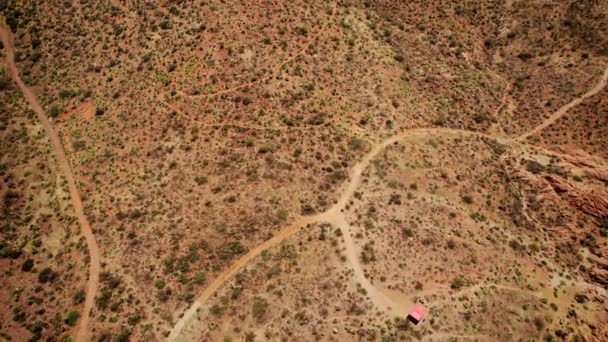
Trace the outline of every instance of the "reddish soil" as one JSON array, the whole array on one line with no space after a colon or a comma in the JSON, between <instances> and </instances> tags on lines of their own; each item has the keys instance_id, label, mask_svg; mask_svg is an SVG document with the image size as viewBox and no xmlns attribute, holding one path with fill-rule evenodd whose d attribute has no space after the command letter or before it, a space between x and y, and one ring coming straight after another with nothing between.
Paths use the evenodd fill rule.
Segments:
<instances>
[{"instance_id":1,"label":"reddish soil","mask_svg":"<svg viewBox=\"0 0 608 342\"><path fill-rule=\"evenodd\" d=\"M31 108L36 114L49 138L59 166L66 181L76 216L86 240L90 258L89 269L89 277L86 289L86 294L83 311L76 327L75 341L88 341L88 325L90 318L90 313L93 307L95 298L99 284L100 260L100 253L91 227L84 213L84 206L67 158L60 139L57 133L42 108L38 103L34 94L21 79L15 64L14 57L14 46L12 32L4 25L0 25L0 37L4 45L4 51L6 55L6 68L10 77L21 90Z\"/></svg>"}]
</instances>

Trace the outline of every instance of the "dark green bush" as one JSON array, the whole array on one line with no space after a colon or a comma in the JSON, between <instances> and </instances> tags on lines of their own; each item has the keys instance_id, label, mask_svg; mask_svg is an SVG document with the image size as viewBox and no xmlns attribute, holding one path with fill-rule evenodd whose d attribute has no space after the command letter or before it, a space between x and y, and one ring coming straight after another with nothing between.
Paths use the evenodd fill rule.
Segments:
<instances>
[{"instance_id":1,"label":"dark green bush","mask_svg":"<svg viewBox=\"0 0 608 342\"><path fill-rule=\"evenodd\" d=\"M465 279L460 276L454 278L450 286L453 289L457 290L465 286L466 284L466 283Z\"/></svg>"},{"instance_id":2,"label":"dark green bush","mask_svg":"<svg viewBox=\"0 0 608 342\"><path fill-rule=\"evenodd\" d=\"M76 323L80 315L79 314L77 311L71 311L67 316L64 321L67 325L72 326L74 326Z\"/></svg>"},{"instance_id":3,"label":"dark green bush","mask_svg":"<svg viewBox=\"0 0 608 342\"><path fill-rule=\"evenodd\" d=\"M267 300L263 298L255 296L254 299L252 309L252 314L254 318L258 321L262 320L264 317L266 313L269 306L269 304Z\"/></svg>"},{"instance_id":4,"label":"dark green bush","mask_svg":"<svg viewBox=\"0 0 608 342\"><path fill-rule=\"evenodd\" d=\"M530 173L537 174L542 172L546 169L545 168L543 165L536 161L532 160L528 160L526 166L527 171L532 172Z\"/></svg>"},{"instance_id":5,"label":"dark green bush","mask_svg":"<svg viewBox=\"0 0 608 342\"><path fill-rule=\"evenodd\" d=\"M31 259L27 259L22 265L21 269L25 272L29 272L33 267L34 265L34 261Z\"/></svg>"},{"instance_id":6,"label":"dark green bush","mask_svg":"<svg viewBox=\"0 0 608 342\"><path fill-rule=\"evenodd\" d=\"M58 116L58 115L62 113L62 108L56 105L52 107L47 111L47 115L51 118L54 118Z\"/></svg>"},{"instance_id":7,"label":"dark green bush","mask_svg":"<svg viewBox=\"0 0 608 342\"><path fill-rule=\"evenodd\" d=\"M534 57L534 54L530 52L526 51L525 51L518 53L517 57L525 61Z\"/></svg>"},{"instance_id":8,"label":"dark green bush","mask_svg":"<svg viewBox=\"0 0 608 342\"><path fill-rule=\"evenodd\" d=\"M207 183L208 180L207 177L203 176L197 176L196 178L195 176L195 181L198 185L202 185Z\"/></svg>"},{"instance_id":9,"label":"dark green bush","mask_svg":"<svg viewBox=\"0 0 608 342\"><path fill-rule=\"evenodd\" d=\"M48 267L46 267L39 273L38 278L39 282L42 283L52 282L56 279L58 274Z\"/></svg>"},{"instance_id":10,"label":"dark green bush","mask_svg":"<svg viewBox=\"0 0 608 342\"><path fill-rule=\"evenodd\" d=\"M238 241L234 241L227 244L226 244L222 247L218 253L218 257L222 260L227 260L232 258L237 255L239 255L245 252L246 248Z\"/></svg>"}]
</instances>

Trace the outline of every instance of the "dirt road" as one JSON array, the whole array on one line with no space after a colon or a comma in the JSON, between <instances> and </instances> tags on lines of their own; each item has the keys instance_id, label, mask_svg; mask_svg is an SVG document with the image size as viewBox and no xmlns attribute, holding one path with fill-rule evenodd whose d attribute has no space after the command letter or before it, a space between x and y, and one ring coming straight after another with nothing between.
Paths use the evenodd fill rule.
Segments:
<instances>
[{"instance_id":1,"label":"dirt road","mask_svg":"<svg viewBox=\"0 0 608 342\"><path fill-rule=\"evenodd\" d=\"M491 139L507 145L518 144L527 137L538 132L556 120L571 108L577 105L585 99L599 92L605 85L608 78L608 67L600 82L592 89L579 98L571 102L556 112L553 116L531 131L514 140L507 137L498 137L478 132L446 128L416 128L408 130L387 139L374 146L370 152L351 170L350 180L336 204L325 212L315 216L300 219L295 223L280 231L272 238L251 250L219 275L201 294L192 306L175 325L168 338L169 341L175 341L200 307L206 301L229 279L263 251L279 243L294 234L303 226L317 222L328 222L334 224L343 231L348 261L353 269L356 280L366 291L374 304L392 314L403 314L403 300L396 301L381 290L377 288L365 277L351 233L350 228L344 216L343 211L346 204L360 185L362 174L372 160L386 147L406 137L415 135L452 134L469 136L474 135ZM553 154L560 154L538 147L534 148Z\"/></svg>"},{"instance_id":2,"label":"dirt road","mask_svg":"<svg viewBox=\"0 0 608 342\"><path fill-rule=\"evenodd\" d=\"M75 341L87 341L88 325L90 318L90 312L93 307L95 297L98 287L98 279L100 268L100 258L98 246L89 223L84 213L84 207L73 175L67 158L58 135L42 108L38 103L34 94L24 83L19 76L17 68L14 61L14 47L13 36L2 18L0 25L0 37L4 45L4 53L6 57L6 69L9 76L20 89L32 110L36 113L42 125L44 130L48 136L59 167L66 181L74 211L86 241L90 257L89 272L89 276L86 288L86 296L83 311L76 327Z\"/></svg>"},{"instance_id":3,"label":"dirt road","mask_svg":"<svg viewBox=\"0 0 608 342\"><path fill-rule=\"evenodd\" d=\"M343 212L346 205L360 185L363 173L375 157L387 147L406 137L415 135L424 136L431 134L450 134L475 135L479 133L447 128L419 128L405 131L405 132L391 137L377 144L366 154L362 160L353 167L350 173L349 182L335 205L326 211L318 215L300 218L294 223L281 230L270 239L252 249L233 263L229 268L220 273L214 281L207 286L194 303L175 324L169 336L168 341L180 340L180 334L190 322L199 308L228 280L264 250L276 245L293 235L307 225L318 222L329 222L343 230L344 241L347 252L347 259L355 274L355 278L375 305L391 314L403 314L405 309L400 301L396 304L394 299L373 285L365 276L358 257L357 248L352 238L351 231Z\"/></svg>"},{"instance_id":4,"label":"dirt road","mask_svg":"<svg viewBox=\"0 0 608 342\"><path fill-rule=\"evenodd\" d=\"M308 224L315 222L318 218L315 216L301 218L289 226L284 228L270 239L265 241L261 244L250 250L238 259L228 268L221 273L206 287L193 304L184 314L174 326L168 338L168 341L175 341L188 322L190 322L197 311L219 288L243 267L256 257L263 251L279 243L295 233L300 229Z\"/></svg>"},{"instance_id":5,"label":"dirt road","mask_svg":"<svg viewBox=\"0 0 608 342\"><path fill-rule=\"evenodd\" d=\"M600 92L606 85L608 81L608 67L606 67L605 71L597 84L591 89L581 96L575 99L569 103L563 106L548 118L539 125L530 131L523 134L515 139L518 141L523 141L531 136L539 133L547 127L552 124L567 113L567 111L576 106L586 99Z\"/></svg>"},{"instance_id":6,"label":"dirt road","mask_svg":"<svg viewBox=\"0 0 608 342\"><path fill-rule=\"evenodd\" d=\"M384 289L377 288L366 276L360 260L360 249L353 239L352 229L343 213L334 211L326 213L323 221L331 224L335 227L339 228L342 233L344 247L348 266L352 268L354 279L359 286L364 289L367 296L379 311L383 311L392 317L404 317L413 303L405 296L395 296L394 293L390 293Z\"/></svg>"},{"instance_id":7,"label":"dirt road","mask_svg":"<svg viewBox=\"0 0 608 342\"><path fill-rule=\"evenodd\" d=\"M343 233L348 263L353 270L355 279L366 291L371 301L378 307L393 315L401 315L409 306L403 296L392 296L385 291L373 285L365 276L358 255L358 248L352 239L351 228L346 219L343 212L346 205L360 185L363 173L374 158L389 146L406 138L419 139L434 135L476 136L488 138L507 145L517 145L521 148L532 147L545 153L564 156L564 155L547 149L531 145L523 145L513 139L504 137L497 137L479 132L447 128L413 128L391 137L377 144L351 169L349 181L335 205L319 215L299 218L296 222L280 231L270 239L256 247L240 258L218 276L200 295L194 303L178 321L173 328L167 341L188 340L180 337L182 330L186 330L197 310L227 281L256 257L264 250L276 245L288 238L307 225L319 222L325 222L330 223L341 229Z\"/></svg>"}]
</instances>

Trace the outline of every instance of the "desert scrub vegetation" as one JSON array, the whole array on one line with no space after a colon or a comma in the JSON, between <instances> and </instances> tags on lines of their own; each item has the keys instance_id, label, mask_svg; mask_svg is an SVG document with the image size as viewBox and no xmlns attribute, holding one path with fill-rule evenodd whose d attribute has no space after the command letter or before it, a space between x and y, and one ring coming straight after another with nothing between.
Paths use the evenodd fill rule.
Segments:
<instances>
[{"instance_id":1,"label":"desert scrub vegetation","mask_svg":"<svg viewBox=\"0 0 608 342\"><path fill-rule=\"evenodd\" d=\"M17 331L21 331L24 338L35 340L57 337L62 338L68 335L71 327L77 319L71 312L79 312L81 303L71 300L83 287L86 273L86 257L79 246L80 238L79 231L69 204L69 198L62 195L66 190L57 170L46 135L25 128L38 125L33 112L28 109L27 104L14 86L1 81L3 89L0 99L3 108L0 129L0 223L0 257L6 264L2 276L3 290L10 290L10 299L0 306L0 318L3 322L3 338L14 338ZM0 73L0 79L4 79L4 74Z\"/></svg>"},{"instance_id":2,"label":"desert scrub vegetation","mask_svg":"<svg viewBox=\"0 0 608 342\"><path fill-rule=\"evenodd\" d=\"M101 2L83 1L54 7L44 3L20 8L9 2L10 25L17 29L19 66L52 117L71 112L81 103L89 103L94 117L89 123L75 114L68 120L53 120L59 132L79 131L70 142L77 153L71 160L103 251L109 250L107 266L96 312L97 328L103 338L159 339L172 313L181 310L205 284L239 256L275 232L293 216L320 213L334 202L339 186L347 179L349 168L374 142L401 129L435 124L487 132L511 106L517 108L510 120L499 121L508 136L560 105L560 98L578 92L580 75L571 71L594 59L592 51L557 51L546 37L562 32L562 23L549 22L551 29L523 19L534 6L518 2L510 11L501 4L451 4L391 3L339 4L333 20L331 5L325 2L283 2L281 6L250 6L245 2L169 4L139 3L116 5ZM468 251L467 259L452 262L460 268L475 263L474 249L459 242L473 238L477 244L486 242L456 224L470 217L486 229L496 218L486 210L501 199L484 195L487 185L495 180L487 175L472 176L473 167L437 180L436 163L449 170L451 161L431 158L447 147L434 137L424 157L409 161L408 175L426 169L433 175L396 182L375 204L360 211L363 230L357 238L365 247L361 256L371 271L386 252L405 242L433 251L447 246L449 255ZM58 258L47 227L65 226L70 218L39 219L36 205L24 210L39 193L21 184L45 187L46 194L58 193L52 177L21 179L20 168L4 157L16 151L26 159L44 150L29 153L15 145L27 146L41 137L32 137L29 123L21 130L10 109L0 120L7 141L15 139L2 155L8 187L4 200L10 222L1 253L16 263L11 272L43 288L57 288L82 266L80 261L69 270L54 264ZM427 223L427 211L385 222L386 202L398 214L418 207L441 212L447 209L430 204L443 196L468 210ZM297 261L288 247L268 258L270 269L259 273L275 281L286 273L283 264ZM281 318L310 327L311 318L306 309L298 310ZM62 257L83 250L73 226ZM42 305L63 324L73 307L57 310L44 301ZM274 292L284 291L275 284L255 294L273 304ZM337 232L328 230L314 233L335 248ZM38 282L37 275L47 267L58 274L54 281ZM389 180L394 178L388 162L377 165L377 175ZM249 330L256 331L257 339L274 339L249 327L241 330L238 338L252 338ZM376 236L373 244L365 244L379 231L394 238L389 246ZM140 318L135 312L153 302L150 317ZM505 105L497 119L492 114L505 92ZM48 160L35 160L42 172L52 172ZM565 73L558 64L570 64L568 82L559 81ZM230 304L220 303L221 317L229 317ZM548 101L527 101L537 94L550 95ZM493 12L517 18L508 25ZM261 320L267 322L276 309L269 306ZM508 242L495 236L491 227L484 238ZM30 320L30 311L16 314L18 320ZM406 288L385 275L387 285ZM52 201L53 210L64 206L56 197ZM582 25L581 18L572 16L570 25ZM78 304L82 296L62 295ZM394 269L409 269L405 260ZM454 275L444 271L447 285ZM369 188L363 199L379 190ZM550 55L565 63L550 63ZM531 58L517 56L529 50ZM28 237L11 238L25 231ZM536 67L543 67L538 81ZM447 196L441 186L451 187ZM484 148L470 150L480 155ZM276 254L289 256L277 261ZM204 238L205 248L196 244Z\"/></svg>"}]
</instances>

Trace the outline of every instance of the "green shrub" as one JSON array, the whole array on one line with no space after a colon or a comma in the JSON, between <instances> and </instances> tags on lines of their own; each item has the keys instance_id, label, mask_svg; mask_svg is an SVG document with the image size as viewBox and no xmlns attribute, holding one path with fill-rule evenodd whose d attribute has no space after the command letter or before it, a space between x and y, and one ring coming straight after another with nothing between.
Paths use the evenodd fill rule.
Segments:
<instances>
[{"instance_id":1,"label":"green shrub","mask_svg":"<svg viewBox=\"0 0 608 342\"><path fill-rule=\"evenodd\" d=\"M222 247L218 253L218 257L222 260L227 260L232 258L237 255L239 255L245 252L246 248L238 241L234 241L226 244Z\"/></svg>"},{"instance_id":2,"label":"green shrub","mask_svg":"<svg viewBox=\"0 0 608 342\"><path fill-rule=\"evenodd\" d=\"M131 333L130 331L123 328L123 329L119 335L114 339L114 342L129 342L130 337Z\"/></svg>"},{"instance_id":3,"label":"green shrub","mask_svg":"<svg viewBox=\"0 0 608 342\"><path fill-rule=\"evenodd\" d=\"M86 146L86 145L85 141L79 140L73 142L72 146L75 151L79 151L84 149Z\"/></svg>"},{"instance_id":4,"label":"green shrub","mask_svg":"<svg viewBox=\"0 0 608 342\"><path fill-rule=\"evenodd\" d=\"M51 118L54 118L61 114L63 110L62 108L56 105L52 107L47 111L47 115Z\"/></svg>"},{"instance_id":5,"label":"green shrub","mask_svg":"<svg viewBox=\"0 0 608 342\"><path fill-rule=\"evenodd\" d=\"M333 170L327 177L328 181L334 184L338 183L344 180L348 177L346 173L342 170Z\"/></svg>"},{"instance_id":6,"label":"green shrub","mask_svg":"<svg viewBox=\"0 0 608 342\"><path fill-rule=\"evenodd\" d=\"M252 314L254 318L258 321L262 320L264 316L267 311L269 304L267 300L263 298L255 296L254 299L252 309Z\"/></svg>"},{"instance_id":7,"label":"green shrub","mask_svg":"<svg viewBox=\"0 0 608 342\"><path fill-rule=\"evenodd\" d=\"M27 259L22 265L21 269L25 272L29 272L33 267L34 265L34 261L31 259Z\"/></svg>"},{"instance_id":8,"label":"green shrub","mask_svg":"<svg viewBox=\"0 0 608 342\"><path fill-rule=\"evenodd\" d=\"M306 36L308 35L308 30L304 27L296 27L294 31L299 35Z\"/></svg>"},{"instance_id":9,"label":"green shrub","mask_svg":"<svg viewBox=\"0 0 608 342\"><path fill-rule=\"evenodd\" d=\"M489 117L488 113L478 113L473 116L473 120L478 124L488 120L489 118Z\"/></svg>"},{"instance_id":10,"label":"green shrub","mask_svg":"<svg viewBox=\"0 0 608 342\"><path fill-rule=\"evenodd\" d=\"M293 259L297 257L297 252L294 245L290 244L284 244L286 245L282 245L279 251L276 256L277 259Z\"/></svg>"},{"instance_id":11,"label":"green shrub","mask_svg":"<svg viewBox=\"0 0 608 342\"><path fill-rule=\"evenodd\" d=\"M7 90L11 87L12 83L11 83L10 79L6 78L1 78L0 81L0 90L3 91Z\"/></svg>"},{"instance_id":12,"label":"green shrub","mask_svg":"<svg viewBox=\"0 0 608 342\"><path fill-rule=\"evenodd\" d=\"M349 140L348 145L352 150L359 150L363 149L365 142L363 139L357 137L353 137Z\"/></svg>"},{"instance_id":13,"label":"green shrub","mask_svg":"<svg viewBox=\"0 0 608 342\"><path fill-rule=\"evenodd\" d=\"M534 54L528 51L523 51L518 54L517 57L525 61L534 57Z\"/></svg>"},{"instance_id":14,"label":"green shrub","mask_svg":"<svg viewBox=\"0 0 608 342\"><path fill-rule=\"evenodd\" d=\"M205 273L201 272L196 272L193 278L193 283L196 284L200 285L206 282L206 277Z\"/></svg>"},{"instance_id":15,"label":"green shrub","mask_svg":"<svg viewBox=\"0 0 608 342\"><path fill-rule=\"evenodd\" d=\"M143 214L140 209L135 209L131 211L129 215L131 219L137 219L142 217L143 215Z\"/></svg>"},{"instance_id":16,"label":"green shrub","mask_svg":"<svg viewBox=\"0 0 608 342\"><path fill-rule=\"evenodd\" d=\"M96 303L98 307L100 310L104 310L109 307L111 298L112 298L112 293L109 289L105 288L103 288L97 297L96 299Z\"/></svg>"},{"instance_id":17,"label":"green shrub","mask_svg":"<svg viewBox=\"0 0 608 342\"><path fill-rule=\"evenodd\" d=\"M64 321L67 325L72 326L74 326L76 323L79 317L79 313L76 311L71 311L67 316Z\"/></svg>"},{"instance_id":18,"label":"green shrub","mask_svg":"<svg viewBox=\"0 0 608 342\"><path fill-rule=\"evenodd\" d=\"M215 316L220 316L223 314L224 310L225 309L221 306L217 304L214 304L210 309L210 313Z\"/></svg>"},{"instance_id":19,"label":"green shrub","mask_svg":"<svg viewBox=\"0 0 608 342\"><path fill-rule=\"evenodd\" d=\"M68 90L62 90L61 92L60 90L59 97L62 99L68 99L74 97L76 95L75 92Z\"/></svg>"},{"instance_id":20,"label":"green shrub","mask_svg":"<svg viewBox=\"0 0 608 342\"><path fill-rule=\"evenodd\" d=\"M104 283L109 289L115 289L120 285L121 281L119 277L112 274L110 272L104 271L105 272L101 272L99 277L100 281Z\"/></svg>"},{"instance_id":21,"label":"green shrub","mask_svg":"<svg viewBox=\"0 0 608 342\"><path fill-rule=\"evenodd\" d=\"M9 12L6 17L6 22L9 26L12 29L10 30L14 32L17 30L18 26L18 19L16 18L14 13L10 12Z\"/></svg>"},{"instance_id":22,"label":"green shrub","mask_svg":"<svg viewBox=\"0 0 608 342\"><path fill-rule=\"evenodd\" d=\"M451 284L450 287L455 290L457 290L465 286L466 284L466 283L465 279L460 276L458 276L453 279Z\"/></svg>"},{"instance_id":23,"label":"green shrub","mask_svg":"<svg viewBox=\"0 0 608 342\"><path fill-rule=\"evenodd\" d=\"M159 27L164 30L169 29L173 28L172 27L172 25L170 21L164 21L160 23Z\"/></svg>"},{"instance_id":24,"label":"green shrub","mask_svg":"<svg viewBox=\"0 0 608 342\"><path fill-rule=\"evenodd\" d=\"M407 227L406 227L402 229L402 232L404 236L409 238L413 237L414 234L411 228Z\"/></svg>"},{"instance_id":25,"label":"green shrub","mask_svg":"<svg viewBox=\"0 0 608 342\"><path fill-rule=\"evenodd\" d=\"M605 226L600 228L600 235L603 237L608 237L608 226ZM603 224L606 224L606 221L608 221L608 220L606 220L604 221L605 223Z\"/></svg>"},{"instance_id":26,"label":"green shrub","mask_svg":"<svg viewBox=\"0 0 608 342\"><path fill-rule=\"evenodd\" d=\"M537 174L542 172L546 169L545 168L543 165L536 161L532 160L528 160L526 166L527 171L532 172L530 173Z\"/></svg>"},{"instance_id":27,"label":"green shrub","mask_svg":"<svg viewBox=\"0 0 608 342\"><path fill-rule=\"evenodd\" d=\"M525 247L519 242L516 240L514 239L509 242L509 246L514 250L520 252L525 250Z\"/></svg>"},{"instance_id":28,"label":"green shrub","mask_svg":"<svg viewBox=\"0 0 608 342\"><path fill-rule=\"evenodd\" d=\"M46 267L39 273L38 278L39 282L42 283L53 282L57 277L57 273L52 270L51 268L47 267Z\"/></svg>"},{"instance_id":29,"label":"green shrub","mask_svg":"<svg viewBox=\"0 0 608 342\"><path fill-rule=\"evenodd\" d=\"M80 290L73 296L72 301L73 304L76 305L84 302L86 295L84 291L85 290Z\"/></svg>"}]
</instances>

